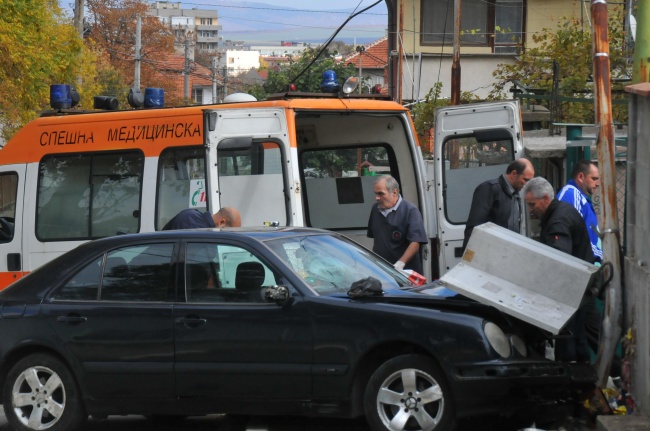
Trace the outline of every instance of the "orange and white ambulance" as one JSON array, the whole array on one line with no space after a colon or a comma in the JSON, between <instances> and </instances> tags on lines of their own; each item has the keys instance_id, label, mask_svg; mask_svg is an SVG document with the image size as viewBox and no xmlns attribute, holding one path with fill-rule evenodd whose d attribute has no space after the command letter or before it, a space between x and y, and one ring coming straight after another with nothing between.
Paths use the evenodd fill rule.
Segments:
<instances>
[{"instance_id":1,"label":"orange and white ambulance","mask_svg":"<svg viewBox=\"0 0 650 431\"><path fill-rule=\"evenodd\" d=\"M72 110L51 111L26 125L0 151L0 289L48 261L88 240L117 234L158 230L183 208L201 208L214 212L223 205L239 208L244 226L268 224L308 226L337 230L363 244L372 246L366 235L369 212L374 200L373 185L377 175L390 174L399 181L403 197L421 208L430 242L423 250L425 274L429 279L439 277L459 260L465 222L476 184L505 172L505 166L523 151L518 106L514 101L457 106L441 110L436 115L433 159L424 160L408 109L376 95L356 95L283 93L262 101L171 108L84 112Z\"/></svg>"}]
</instances>

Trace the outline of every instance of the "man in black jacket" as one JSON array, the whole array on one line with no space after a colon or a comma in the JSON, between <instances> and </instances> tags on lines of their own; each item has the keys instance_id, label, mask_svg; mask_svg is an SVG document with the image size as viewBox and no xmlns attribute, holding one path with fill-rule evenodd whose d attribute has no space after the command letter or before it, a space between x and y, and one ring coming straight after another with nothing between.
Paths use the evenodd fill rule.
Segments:
<instances>
[{"instance_id":1,"label":"man in black jacket","mask_svg":"<svg viewBox=\"0 0 650 431\"><path fill-rule=\"evenodd\" d=\"M533 165L528 159L520 158L509 164L504 174L497 178L483 182L475 189L464 235L463 250L466 246L474 227L487 222L491 222L515 232L525 234L525 212L518 192L535 174Z\"/></svg>"},{"instance_id":2,"label":"man in black jacket","mask_svg":"<svg viewBox=\"0 0 650 431\"><path fill-rule=\"evenodd\" d=\"M555 198L554 190L550 183L542 177L536 177L527 183L522 191L526 205L532 218L539 218L541 228L540 239L542 243L590 263L594 263L594 255L592 250L588 231L580 213L571 205ZM585 298L573 317L566 326L574 335L564 339L558 339L556 343L555 356L556 360L567 361L589 362L590 356L585 325L587 311L593 306L593 298Z\"/></svg>"}]
</instances>

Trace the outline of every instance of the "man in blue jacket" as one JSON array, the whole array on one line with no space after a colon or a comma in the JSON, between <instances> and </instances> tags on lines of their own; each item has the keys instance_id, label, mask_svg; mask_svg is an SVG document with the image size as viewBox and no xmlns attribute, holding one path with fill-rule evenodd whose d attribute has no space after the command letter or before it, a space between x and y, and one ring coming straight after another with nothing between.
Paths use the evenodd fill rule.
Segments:
<instances>
[{"instance_id":1,"label":"man in blue jacket","mask_svg":"<svg viewBox=\"0 0 650 431\"><path fill-rule=\"evenodd\" d=\"M420 252L420 246L428 242L422 216L418 208L401 197L398 182L391 176L382 176L375 182L374 189L376 201L370 213L367 236L374 239L373 251L392 263L398 270L411 269L423 275L423 267Z\"/></svg>"},{"instance_id":2,"label":"man in blue jacket","mask_svg":"<svg viewBox=\"0 0 650 431\"><path fill-rule=\"evenodd\" d=\"M557 195L557 199L568 203L575 207L581 215L586 225L589 235L591 246L595 261L598 264L602 263L603 257L602 244L599 235L598 219L593 206L592 199L594 193L599 186L599 169L594 163L588 160L580 160L574 167L572 173L572 179L561 189Z\"/></svg>"}]
</instances>

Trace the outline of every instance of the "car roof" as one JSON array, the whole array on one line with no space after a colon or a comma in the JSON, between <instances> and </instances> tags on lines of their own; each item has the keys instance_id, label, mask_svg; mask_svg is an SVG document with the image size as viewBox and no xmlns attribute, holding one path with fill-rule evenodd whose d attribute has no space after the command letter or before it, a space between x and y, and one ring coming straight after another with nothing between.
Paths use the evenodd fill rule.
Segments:
<instances>
[{"instance_id":1,"label":"car roof","mask_svg":"<svg viewBox=\"0 0 650 431\"><path fill-rule=\"evenodd\" d=\"M338 235L333 232L321 229L298 227L271 227L261 226L257 227L187 229L118 235L87 242L48 262L4 290L2 296L7 296L12 286L29 284L33 292L40 290L36 285L48 283L56 272L62 278L78 269L79 265L86 261L88 256L97 254L118 247L144 243L154 243L158 241L197 240L244 240L244 242L263 242L267 240L296 236L315 235Z\"/></svg>"}]
</instances>

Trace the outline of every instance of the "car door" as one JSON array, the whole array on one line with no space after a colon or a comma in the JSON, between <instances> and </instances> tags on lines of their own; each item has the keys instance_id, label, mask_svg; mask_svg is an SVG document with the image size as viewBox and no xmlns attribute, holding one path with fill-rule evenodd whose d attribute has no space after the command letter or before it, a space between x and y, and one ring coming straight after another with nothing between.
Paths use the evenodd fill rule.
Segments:
<instances>
[{"instance_id":1,"label":"car door","mask_svg":"<svg viewBox=\"0 0 650 431\"><path fill-rule=\"evenodd\" d=\"M181 397L201 397L208 400L217 400L222 405L240 400L305 399L311 395L312 325L307 305L295 294L292 304L284 307L264 301L261 288L287 282L263 259L259 252L232 242L187 242L184 249L186 303L176 303L174 311L175 362L177 395Z\"/></svg>"},{"instance_id":2,"label":"car door","mask_svg":"<svg viewBox=\"0 0 650 431\"><path fill-rule=\"evenodd\" d=\"M142 244L118 248L93 259L48 298L43 305L43 315L58 335L62 348L74 359L81 369L80 383L88 397L98 400L122 400L151 398L170 399L173 393L173 351L172 312L174 296L174 268L172 264L175 242Z\"/></svg>"}]
</instances>

